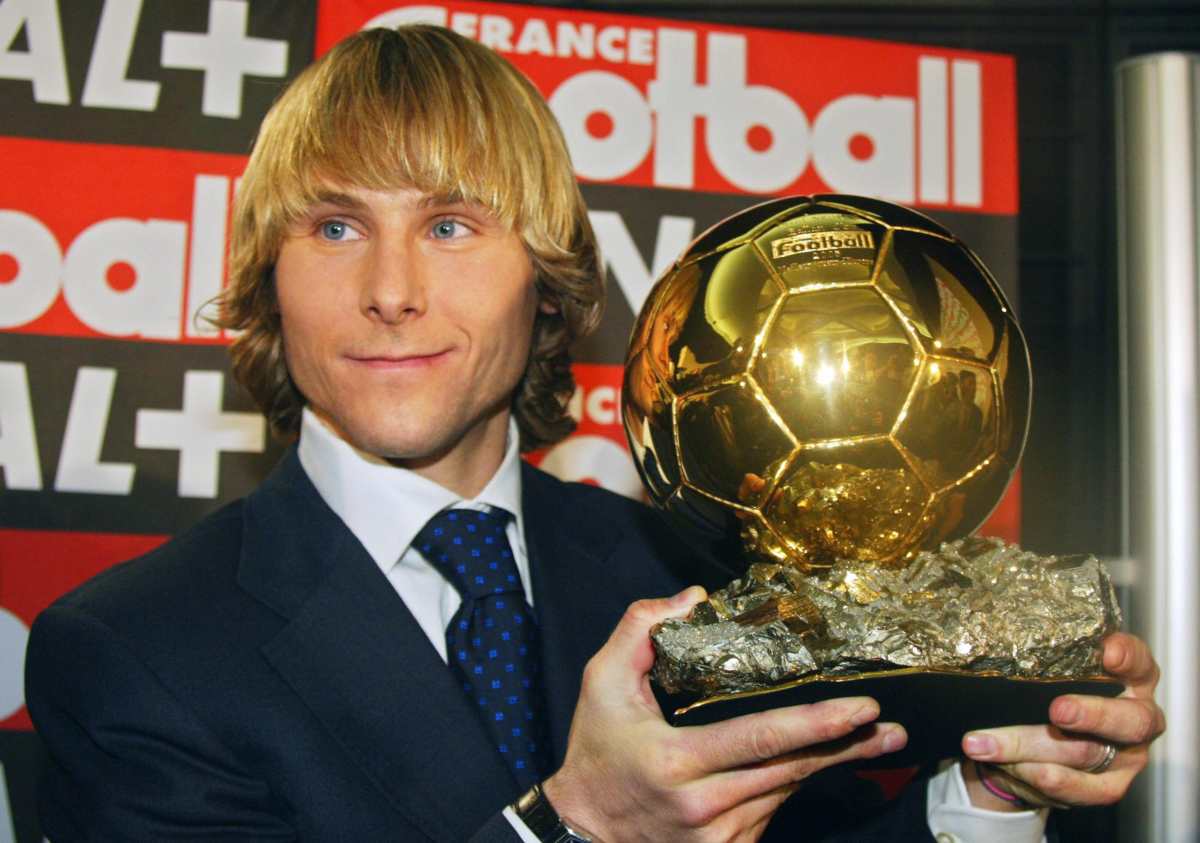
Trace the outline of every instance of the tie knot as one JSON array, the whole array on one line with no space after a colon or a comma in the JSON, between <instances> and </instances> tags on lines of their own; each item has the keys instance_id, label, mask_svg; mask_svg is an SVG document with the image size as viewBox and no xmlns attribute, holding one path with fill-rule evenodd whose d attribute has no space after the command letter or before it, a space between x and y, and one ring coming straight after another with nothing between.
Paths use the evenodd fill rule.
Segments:
<instances>
[{"instance_id":1,"label":"tie knot","mask_svg":"<svg viewBox=\"0 0 1200 843\"><path fill-rule=\"evenodd\" d=\"M481 511L461 509L439 511L419 532L413 543L414 547L453 585L463 598L478 599L489 595L513 592L524 593L505 530L511 514L503 510Z\"/></svg>"}]
</instances>

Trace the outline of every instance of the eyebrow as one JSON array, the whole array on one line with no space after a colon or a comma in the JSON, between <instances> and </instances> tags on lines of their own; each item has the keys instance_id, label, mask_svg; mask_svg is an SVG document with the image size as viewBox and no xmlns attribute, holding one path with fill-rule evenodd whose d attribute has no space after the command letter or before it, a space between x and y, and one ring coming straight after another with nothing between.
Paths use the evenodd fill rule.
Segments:
<instances>
[{"instance_id":1,"label":"eyebrow","mask_svg":"<svg viewBox=\"0 0 1200 843\"><path fill-rule=\"evenodd\" d=\"M334 190L321 190L315 196L309 207L310 209L323 205L330 205L348 210L364 210L368 207L366 203L354 195ZM490 211L482 203L469 201L456 192L425 194L418 200L417 206L423 209L442 206L476 206Z\"/></svg>"},{"instance_id":2,"label":"eyebrow","mask_svg":"<svg viewBox=\"0 0 1200 843\"><path fill-rule=\"evenodd\" d=\"M452 192L437 194L425 194L417 203L419 207L426 208L440 206L465 206L480 205L480 203L467 201L459 194Z\"/></svg>"},{"instance_id":3,"label":"eyebrow","mask_svg":"<svg viewBox=\"0 0 1200 843\"><path fill-rule=\"evenodd\" d=\"M500 218L497 212L481 201L465 199L460 193L452 191L443 193L425 194L417 201L417 208L424 210L444 211L448 213L454 213L460 209L468 213L478 214L483 223L501 225Z\"/></svg>"},{"instance_id":4,"label":"eyebrow","mask_svg":"<svg viewBox=\"0 0 1200 843\"><path fill-rule=\"evenodd\" d=\"M320 205L331 205L351 210L361 210L366 208L366 203L352 195L335 191L322 190L316 194L310 208Z\"/></svg>"}]
</instances>

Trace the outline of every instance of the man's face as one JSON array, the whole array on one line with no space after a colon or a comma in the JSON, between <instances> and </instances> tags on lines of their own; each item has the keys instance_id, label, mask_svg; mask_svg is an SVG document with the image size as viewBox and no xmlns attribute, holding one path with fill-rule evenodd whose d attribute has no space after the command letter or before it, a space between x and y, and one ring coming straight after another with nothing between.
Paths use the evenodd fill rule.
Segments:
<instances>
[{"instance_id":1,"label":"man's face","mask_svg":"<svg viewBox=\"0 0 1200 843\"><path fill-rule=\"evenodd\" d=\"M538 302L531 263L519 237L479 205L444 202L414 189L378 191L354 188L332 192L290 227L274 271L289 372L311 408L356 447L377 456L399 460L414 467L466 454L506 428L511 394L525 369Z\"/></svg>"}]
</instances>

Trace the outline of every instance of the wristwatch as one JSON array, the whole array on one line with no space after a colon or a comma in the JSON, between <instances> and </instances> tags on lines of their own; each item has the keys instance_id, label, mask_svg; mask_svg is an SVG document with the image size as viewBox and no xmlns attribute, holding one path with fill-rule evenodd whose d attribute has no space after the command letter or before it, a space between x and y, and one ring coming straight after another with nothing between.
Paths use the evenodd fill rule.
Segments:
<instances>
[{"instance_id":1,"label":"wristwatch","mask_svg":"<svg viewBox=\"0 0 1200 843\"><path fill-rule=\"evenodd\" d=\"M511 806L516 815L520 818L541 843L601 843L588 832L572 824L570 820L560 817L545 795L540 784L535 784Z\"/></svg>"}]
</instances>

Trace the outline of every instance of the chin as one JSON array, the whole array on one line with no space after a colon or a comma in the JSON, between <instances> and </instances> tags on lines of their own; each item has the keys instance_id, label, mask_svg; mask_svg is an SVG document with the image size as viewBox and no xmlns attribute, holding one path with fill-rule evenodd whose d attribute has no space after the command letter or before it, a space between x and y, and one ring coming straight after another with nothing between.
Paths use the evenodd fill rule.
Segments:
<instances>
[{"instance_id":1,"label":"chin","mask_svg":"<svg viewBox=\"0 0 1200 843\"><path fill-rule=\"evenodd\" d=\"M343 437L361 451L385 460L406 462L419 461L434 457L446 448L445 437L425 431L401 430L380 430L376 428L370 429L349 430Z\"/></svg>"}]
</instances>

